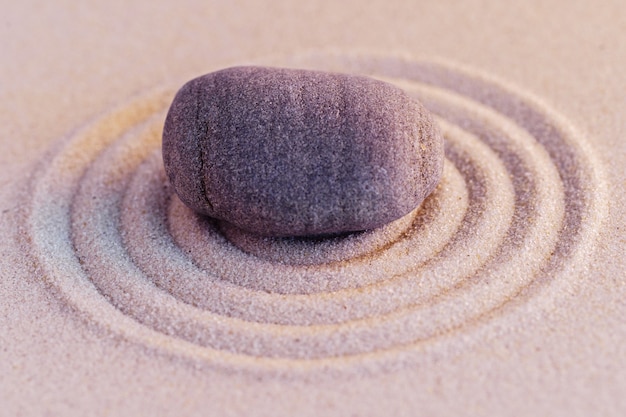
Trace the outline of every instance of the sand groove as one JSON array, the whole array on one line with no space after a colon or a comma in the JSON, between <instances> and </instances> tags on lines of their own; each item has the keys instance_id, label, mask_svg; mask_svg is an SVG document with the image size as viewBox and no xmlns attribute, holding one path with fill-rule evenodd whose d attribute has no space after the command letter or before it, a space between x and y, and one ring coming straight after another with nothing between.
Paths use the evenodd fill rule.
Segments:
<instances>
[{"instance_id":1,"label":"sand groove","mask_svg":"<svg viewBox=\"0 0 626 417\"><path fill-rule=\"evenodd\" d=\"M163 173L160 151L160 132L173 89L141 98L97 120L61 144L51 160L41 165L34 181L29 224L33 253L45 270L45 277L70 305L104 327L140 343L196 359L242 367L279 367L284 363L332 366L349 360L357 364L398 359L398 351L419 356L425 345L462 344L464 335L510 313L505 306L521 303L585 267L583 254L591 249L603 214L599 169L584 142L556 115L524 94L482 76L449 66L384 57L331 55L319 54L280 64L366 73L396 83L421 100L437 116L446 137L446 163L443 180L435 192L413 213L383 228L346 237L319 240L259 238L194 215L172 193Z\"/></svg>"}]
</instances>

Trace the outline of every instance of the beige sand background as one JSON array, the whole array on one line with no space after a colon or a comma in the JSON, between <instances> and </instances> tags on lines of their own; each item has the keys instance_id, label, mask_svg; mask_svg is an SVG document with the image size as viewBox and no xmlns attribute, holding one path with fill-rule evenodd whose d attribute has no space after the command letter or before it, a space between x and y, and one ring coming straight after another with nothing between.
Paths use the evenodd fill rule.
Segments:
<instances>
[{"instance_id":1,"label":"beige sand background","mask_svg":"<svg viewBox=\"0 0 626 417\"><path fill-rule=\"evenodd\" d=\"M189 1L5 2L0 12L0 166L1 252L0 261L0 415L223 415L354 415L521 415L616 416L626 414L626 262L623 257L626 241L626 203L624 167L626 163L626 7L622 1L538 1L516 2L484 1L385 1L366 2L199 2ZM119 336L68 307L44 278L31 256L21 204L28 202L28 179L49 147L138 94L224 66L252 62L288 62L305 51L330 49L341 55L359 53L396 54L413 59L452 61L517 86L517 90L537 96L580 132L598 159L596 167L609 198L593 248L576 266L563 295L550 293L533 320L520 320L518 311L486 325L484 341L479 333L459 334L450 351L434 345L423 355L390 367L361 367L359 362L347 372L331 364L311 370L282 364L279 372L260 370L251 364L220 366L219 359L196 361Z\"/></svg>"}]
</instances>

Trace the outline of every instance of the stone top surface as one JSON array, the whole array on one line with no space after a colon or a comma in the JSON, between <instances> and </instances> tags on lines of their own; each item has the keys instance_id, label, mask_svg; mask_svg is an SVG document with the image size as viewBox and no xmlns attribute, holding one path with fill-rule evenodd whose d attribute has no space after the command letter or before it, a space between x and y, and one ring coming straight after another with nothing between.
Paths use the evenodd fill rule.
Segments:
<instances>
[{"instance_id":1,"label":"stone top surface","mask_svg":"<svg viewBox=\"0 0 626 417\"><path fill-rule=\"evenodd\" d=\"M271 236L298 236L331 234L372 229L404 216L417 207L438 183L443 168L443 139L430 114L421 104L393 85L367 77L315 71L260 67L234 67L201 76L188 82L177 93L166 119L163 136L163 154L166 170L179 197L190 207L200 213L229 222L247 231Z\"/></svg>"}]
</instances>

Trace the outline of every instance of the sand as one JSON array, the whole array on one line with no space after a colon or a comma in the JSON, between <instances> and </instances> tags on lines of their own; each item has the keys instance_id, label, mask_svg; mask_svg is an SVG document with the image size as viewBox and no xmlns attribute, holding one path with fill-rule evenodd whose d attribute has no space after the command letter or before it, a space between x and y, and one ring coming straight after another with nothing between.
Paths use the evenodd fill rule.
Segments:
<instances>
[{"instance_id":1,"label":"sand","mask_svg":"<svg viewBox=\"0 0 626 417\"><path fill-rule=\"evenodd\" d=\"M11 5L1 35L10 40L0 73L2 152L0 294L0 415L518 415L623 415L626 411L626 343L624 268L624 134L626 78L619 69L625 61L623 6L616 2L597 5L531 2L523 7L476 1L414 5L399 0L382 8L272 2L272 6L183 4L172 9L164 3L103 3L86 8ZM160 139L165 114L177 88L189 78L227 66L253 63L365 74L393 83L421 101L435 115L447 142L443 181L416 211L382 228L350 236L321 239L261 238L197 216L178 200L167 181L161 160Z\"/></svg>"}]
</instances>

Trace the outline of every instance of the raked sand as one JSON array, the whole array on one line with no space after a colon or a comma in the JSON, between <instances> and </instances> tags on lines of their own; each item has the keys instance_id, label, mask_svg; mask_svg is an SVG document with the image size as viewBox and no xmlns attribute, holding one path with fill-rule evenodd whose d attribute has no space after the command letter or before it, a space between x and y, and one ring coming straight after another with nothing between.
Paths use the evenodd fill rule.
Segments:
<instances>
[{"instance_id":1,"label":"raked sand","mask_svg":"<svg viewBox=\"0 0 626 417\"><path fill-rule=\"evenodd\" d=\"M2 245L0 293L0 415L548 415L622 415L626 410L626 343L624 271L624 134L626 78L619 69L626 61L624 6L607 2L593 7L556 2L514 6L472 1L462 5L400 2L375 6L283 3L234 5L103 4L91 6L10 5L1 34L9 43L0 72L2 142ZM443 181L416 211L382 228L348 236L323 239L261 238L194 215L175 195L163 171L160 143L164 116L177 88L191 77L230 65L251 63L366 74L395 84L420 100L436 117L446 141Z\"/></svg>"}]
</instances>

